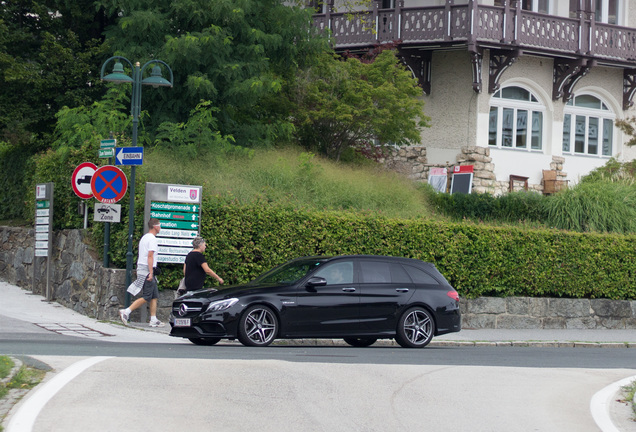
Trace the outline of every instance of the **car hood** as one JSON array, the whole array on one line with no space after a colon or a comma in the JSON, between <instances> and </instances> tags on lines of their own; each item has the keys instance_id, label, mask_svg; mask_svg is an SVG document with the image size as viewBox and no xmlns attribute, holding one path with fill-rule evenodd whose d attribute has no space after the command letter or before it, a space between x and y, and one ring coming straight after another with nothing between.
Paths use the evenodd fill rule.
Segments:
<instances>
[{"instance_id":1,"label":"car hood","mask_svg":"<svg viewBox=\"0 0 636 432\"><path fill-rule=\"evenodd\" d=\"M206 300L211 301L256 293L256 292L280 287L280 285L272 284L253 284L248 284L231 286L220 289L212 288L189 292L178 298L177 301L188 300L190 299L202 301Z\"/></svg>"}]
</instances>

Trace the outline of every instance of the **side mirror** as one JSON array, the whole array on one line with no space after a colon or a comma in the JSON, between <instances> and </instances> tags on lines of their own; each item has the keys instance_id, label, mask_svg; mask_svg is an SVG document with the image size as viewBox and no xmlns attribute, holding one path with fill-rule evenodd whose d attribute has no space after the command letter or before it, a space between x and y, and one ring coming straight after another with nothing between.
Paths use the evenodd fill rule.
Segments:
<instances>
[{"instance_id":1,"label":"side mirror","mask_svg":"<svg viewBox=\"0 0 636 432\"><path fill-rule=\"evenodd\" d=\"M325 286L327 283L326 279L322 277L314 277L316 276L312 277L308 280L306 285L309 287Z\"/></svg>"}]
</instances>

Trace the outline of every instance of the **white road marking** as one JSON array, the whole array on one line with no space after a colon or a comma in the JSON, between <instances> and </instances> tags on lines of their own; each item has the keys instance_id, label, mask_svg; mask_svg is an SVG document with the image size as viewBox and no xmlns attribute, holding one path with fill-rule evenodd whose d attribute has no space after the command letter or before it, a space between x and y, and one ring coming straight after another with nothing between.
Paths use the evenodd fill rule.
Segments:
<instances>
[{"instance_id":1,"label":"white road marking","mask_svg":"<svg viewBox=\"0 0 636 432\"><path fill-rule=\"evenodd\" d=\"M620 430L615 427L610 416L610 405L615 394L619 391L621 387L629 385L636 380L636 375L611 384L598 392L594 395L590 402L590 409L595 422L602 432L620 432Z\"/></svg>"},{"instance_id":2,"label":"white road marking","mask_svg":"<svg viewBox=\"0 0 636 432\"><path fill-rule=\"evenodd\" d=\"M68 383L84 371L96 364L112 357L104 356L90 358L76 362L55 376L41 387L22 404L17 412L12 416L7 428L7 432L31 432L38 415L47 402Z\"/></svg>"}]
</instances>

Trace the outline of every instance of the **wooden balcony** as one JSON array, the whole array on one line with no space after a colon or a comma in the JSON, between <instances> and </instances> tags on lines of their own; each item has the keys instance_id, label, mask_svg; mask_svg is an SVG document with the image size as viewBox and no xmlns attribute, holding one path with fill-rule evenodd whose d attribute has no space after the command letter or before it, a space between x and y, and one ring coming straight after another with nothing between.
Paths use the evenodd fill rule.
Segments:
<instances>
[{"instance_id":1,"label":"wooden balcony","mask_svg":"<svg viewBox=\"0 0 636 432\"><path fill-rule=\"evenodd\" d=\"M378 2L374 2L374 10L362 13L333 13L330 0L325 14L314 14L314 23L318 28L330 31L337 51L364 51L378 44L397 43L407 63L416 64L422 76L418 77L426 93L426 68L430 66L430 51L465 47L474 57L474 72L481 68L479 63L484 47L491 50L489 93L497 90L498 85L492 74L500 76L504 69L513 63L519 55L528 54L554 58L555 82L553 98L570 97L573 84L592 67L598 65L624 68L625 79L624 103L632 104L631 100L636 90L636 29L594 22L591 12L581 11L577 19L549 15L522 10L515 2L507 2L505 6L489 6L479 5L476 0L469 0L468 4L454 5L452 0L448 0L444 6L424 7L402 7L403 1L397 0L395 9L378 9ZM481 91L481 79L472 84L476 91ZM493 65L493 52L496 60Z\"/></svg>"}]
</instances>

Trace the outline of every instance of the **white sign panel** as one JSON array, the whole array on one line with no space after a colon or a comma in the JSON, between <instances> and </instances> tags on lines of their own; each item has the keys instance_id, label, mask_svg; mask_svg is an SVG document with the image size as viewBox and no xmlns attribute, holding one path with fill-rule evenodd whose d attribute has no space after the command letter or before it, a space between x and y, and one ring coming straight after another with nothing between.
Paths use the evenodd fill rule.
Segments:
<instances>
[{"instance_id":1,"label":"white sign panel","mask_svg":"<svg viewBox=\"0 0 636 432\"><path fill-rule=\"evenodd\" d=\"M192 239L198 235L198 231L180 230L163 228L162 226L161 232L157 236L158 238L165 237L189 238Z\"/></svg>"},{"instance_id":2,"label":"white sign panel","mask_svg":"<svg viewBox=\"0 0 636 432\"><path fill-rule=\"evenodd\" d=\"M48 209L37 209L36 212L36 216L49 216L50 210Z\"/></svg>"},{"instance_id":3,"label":"white sign panel","mask_svg":"<svg viewBox=\"0 0 636 432\"><path fill-rule=\"evenodd\" d=\"M35 248L38 249L48 249L48 241L36 241L35 244Z\"/></svg>"},{"instance_id":4,"label":"white sign panel","mask_svg":"<svg viewBox=\"0 0 636 432\"><path fill-rule=\"evenodd\" d=\"M180 247L187 247L191 249L192 247L192 240L186 239L165 238L157 236L157 239L158 245Z\"/></svg>"},{"instance_id":5,"label":"white sign panel","mask_svg":"<svg viewBox=\"0 0 636 432\"><path fill-rule=\"evenodd\" d=\"M36 220L36 224L38 225L49 224L49 217L37 217Z\"/></svg>"},{"instance_id":6,"label":"white sign panel","mask_svg":"<svg viewBox=\"0 0 636 432\"><path fill-rule=\"evenodd\" d=\"M119 223L121 218L121 204L110 204L96 203L94 209L94 221L100 222L104 222Z\"/></svg>"},{"instance_id":7,"label":"white sign panel","mask_svg":"<svg viewBox=\"0 0 636 432\"><path fill-rule=\"evenodd\" d=\"M40 233L36 233L35 236L36 241L48 241L48 233L44 232Z\"/></svg>"},{"instance_id":8,"label":"white sign panel","mask_svg":"<svg viewBox=\"0 0 636 432\"><path fill-rule=\"evenodd\" d=\"M181 264L185 262L185 255L164 255L158 254L157 259L158 263L166 263Z\"/></svg>"},{"instance_id":9,"label":"white sign panel","mask_svg":"<svg viewBox=\"0 0 636 432\"><path fill-rule=\"evenodd\" d=\"M201 188L197 187L179 186L175 185L168 185L168 191L167 200L170 201L182 202L199 203L200 199L199 193L200 189Z\"/></svg>"},{"instance_id":10,"label":"white sign panel","mask_svg":"<svg viewBox=\"0 0 636 432\"><path fill-rule=\"evenodd\" d=\"M36 225L35 230L36 228L36 233L47 233L48 236L49 229L49 225Z\"/></svg>"},{"instance_id":11,"label":"white sign panel","mask_svg":"<svg viewBox=\"0 0 636 432\"><path fill-rule=\"evenodd\" d=\"M46 185L44 184L38 184L40 185L36 185L36 199L45 199L46 197Z\"/></svg>"},{"instance_id":12,"label":"white sign panel","mask_svg":"<svg viewBox=\"0 0 636 432\"><path fill-rule=\"evenodd\" d=\"M179 248L173 247L159 246L158 249L158 254L162 254L181 255L186 255L193 249L191 248Z\"/></svg>"},{"instance_id":13,"label":"white sign panel","mask_svg":"<svg viewBox=\"0 0 636 432\"><path fill-rule=\"evenodd\" d=\"M46 249L35 249L35 256L44 257L48 256L48 250Z\"/></svg>"}]
</instances>

